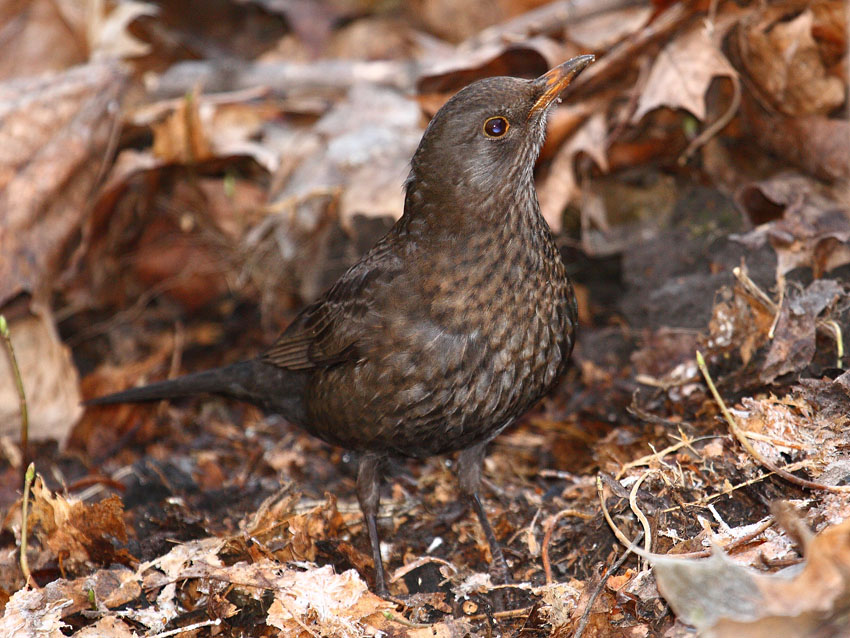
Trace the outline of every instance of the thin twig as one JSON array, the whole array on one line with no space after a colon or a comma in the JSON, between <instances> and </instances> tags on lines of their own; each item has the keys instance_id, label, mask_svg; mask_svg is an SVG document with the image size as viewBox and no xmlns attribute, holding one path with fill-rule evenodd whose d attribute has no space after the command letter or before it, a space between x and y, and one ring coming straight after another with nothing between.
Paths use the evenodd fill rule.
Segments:
<instances>
[{"instance_id":1,"label":"thin twig","mask_svg":"<svg viewBox=\"0 0 850 638\"><path fill-rule=\"evenodd\" d=\"M403 616L388 611L384 611L383 614L386 619L400 624L407 627L418 629L422 629L430 627L432 625L425 623L418 623L411 621Z\"/></svg>"},{"instance_id":2,"label":"thin twig","mask_svg":"<svg viewBox=\"0 0 850 638\"><path fill-rule=\"evenodd\" d=\"M19 366L15 354L13 345L11 339L7 321L4 315L0 315L0 334L3 338L12 368L19 399L19 406L21 417L21 427L20 431L21 451L22 456L21 463L21 469L25 471L28 466L29 457L28 438L28 411L26 397Z\"/></svg>"},{"instance_id":3,"label":"thin twig","mask_svg":"<svg viewBox=\"0 0 850 638\"><path fill-rule=\"evenodd\" d=\"M741 102L741 92L740 81L737 76L728 76L733 85L733 93L732 100L729 107L718 119L708 126L695 138L690 143L677 162L683 167L696 151L724 128L732 119L739 109Z\"/></svg>"},{"instance_id":4,"label":"thin twig","mask_svg":"<svg viewBox=\"0 0 850 638\"><path fill-rule=\"evenodd\" d=\"M663 509L658 513L667 513L683 509L687 507L702 507L716 499L730 494L742 488L750 486L767 478L773 474L773 472L767 472L742 483L732 486L714 494L704 496L696 500Z\"/></svg>"},{"instance_id":5,"label":"thin twig","mask_svg":"<svg viewBox=\"0 0 850 638\"><path fill-rule=\"evenodd\" d=\"M635 467L647 465L654 460L661 462L663 457L684 447L692 448L692 444L698 442L709 439L717 438L717 436L705 436L692 439L684 438L680 441L654 453L629 462L623 465L616 476L617 480L621 479L627 470Z\"/></svg>"},{"instance_id":6,"label":"thin twig","mask_svg":"<svg viewBox=\"0 0 850 638\"><path fill-rule=\"evenodd\" d=\"M647 518L637 505L637 491L642 483L649 475L657 472L657 470L648 470L636 480L630 492L629 501L630 507L642 525L644 534L645 542L644 551L650 554L652 545L651 527Z\"/></svg>"},{"instance_id":7,"label":"thin twig","mask_svg":"<svg viewBox=\"0 0 850 638\"><path fill-rule=\"evenodd\" d=\"M775 524L775 519L771 516L766 519L753 531L732 541L720 548L727 554L731 554L739 548L750 543L772 526ZM681 553L673 555L677 559L693 559L706 558L712 555L712 548L693 552Z\"/></svg>"},{"instance_id":8,"label":"thin twig","mask_svg":"<svg viewBox=\"0 0 850 638\"><path fill-rule=\"evenodd\" d=\"M753 446L738 425L719 393L709 373L701 352L697 350L696 357L698 366L704 377L711 393L718 405L732 433L737 439L745 450L759 463L768 469L790 482L805 488L840 493L850 493L850 486L832 486L802 478L776 466L771 462L763 457Z\"/></svg>"},{"instance_id":9,"label":"thin twig","mask_svg":"<svg viewBox=\"0 0 850 638\"><path fill-rule=\"evenodd\" d=\"M632 543L619 528L614 522L609 513L605 501L601 476L597 475L596 484L601 507L603 515L613 532L616 538L627 548L631 547Z\"/></svg>"},{"instance_id":10,"label":"thin twig","mask_svg":"<svg viewBox=\"0 0 850 638\"><path fill-rule=\"evenodd\" d=\"M547 584L551 584L552 580L551 565L549 555L549 546L551 541L551 537L556 524L560 519L566 516L576 516L584 519L586 515L574 509L565 509L558 512L546 522L543 540L543 545L541 551L541 557Z\"/></svg>"},{"instance_id":11,"label":"thin twig","mask_svg":"<svg viewBox=\"0 0 850 638\"><path fill-rule=\"evenodd\" d=\"M593 591L583 612L573 638L581 638L588 622L592 607L611 575L620 568L632 551L631 547L641 541L644 533L641 531L635 539L623 553L606 571Z\"/></svg>"},{"instance_id":12,"label":"thin twig","mask_svg":"<svg viewBox=\"0 0 850 638\"><path fill-rule=\"evenodd\" d=\"M215 618L217 619L204 621L160 633L150 636L150 638L168 638L182 633L196 630L204 627L213 626L217 626L221 624L221 618Z\"/></svg>"},{"instance_id":13,"label":"thin twig","mask_svg":"<svg viewBox=\"0 0 850 638\"><path fill-rule=\"evenodd\" d=\"M28 509L30 490L35 474L34 463L30 463L26 470L22 503L21 540L20 561L21 569L27 585L31 583L31 573L29 568L27 555L28 543Z\"/></svg>"}]
</instances>

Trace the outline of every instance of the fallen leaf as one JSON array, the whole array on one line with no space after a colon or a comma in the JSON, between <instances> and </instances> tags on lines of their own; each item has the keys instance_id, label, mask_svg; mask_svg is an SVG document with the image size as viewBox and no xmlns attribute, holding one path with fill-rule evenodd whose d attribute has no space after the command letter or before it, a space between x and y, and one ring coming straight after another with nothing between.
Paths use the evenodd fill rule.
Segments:
<instances>
[{"instance_id":1,"label":"fallen leaf","mask_svg":"<svg viewBox=\"0 0 850 638\"><path fill-rule=\"evenodd\" d=\"M809 116L779 117L773 116L761 110L753 114L745 103L744 113L747 122L759 145L803 169L811 175L828 180L846 180L850 178L850 121L817 115Z\"/></svg>"},{"instance_id":2,"label":"fallen leaf","mask_svg":"<svg viewBox=\"0 0 850 638\"><path fill-rule=\"evenodd\" d=\"M72 634L74 638L135 638L140 635L131 630L130 626L122 620L114 616L108 615L101 618L96 622Z\"/></svg>"},{"instance_id":3,"label":"fallen leaf","mask_svg":"<svg viewBox=\"0 0 850 638\"><path fill-rule=\"evenodd\" d=\"M653 566L660 591L681 620L696 627L705 637L730 638L743 636L768 638L778 635L788 638L804 638L814 635L815 628L847 615L850 598L850 520L827 528L814 538L807 550L807 559L802 571L793 568L774 574L764 574L741 566L719 549L715 549L711 557L703 560L681 559L659 555L646 555Z\"/></svg>"},{"instance_id":4,"label":"fallen leaf","mask_svg":"<svg viewBox=\"0 0 850 638\"><path fill-rule=\"evenodd\" d=\"M72 360L70 349L62 343L52 317L48 312L41 314L32 314L10 321L9 330L26 397L29 421L29 436L33 439L52 439L64 444L71 430L82 414L78 372ZM0 355L0 434L18 440L21 424L19 395L6 349L3 344Z\"/></svg>"},{"instance_id":5,"label":"fallen leaf","mask_svg":"<svg viewBox=\"0 0 850 638\"><path fill-rule=\"evenodd\" d=\"M576 199L580 192L573 165L576 155L582 152L587 153L603 171L607 170L607 123L604 113L596 112L588 118L585 122L559 150L552 159L548 172L538 185L538 197L544 218L555 233L560 231L563 224L562 215L565 207Z\"/></svg>"},{"instance_id":6,"label":"fallen leaf","mask_svg":"<svg viewBox=\"0 0 850 638\"><path fill-rule=\"evenodd\" d=\"M109 140L113 132L115 106L125 89L126 72L111 64L93 64L72 69L64 73L0 84L0 252L4 257L0 262L0 307L11 298L21 293L31 293L38 299L45 299L56 284L57 272L66 265L65 252L79 231L95 184L100 175Z\"/></svg>"},{"instance_id":7,"label":"fallen leaf","mask_svg":"<svg viewBox=\"0 0 850 638\"><path fill-rule=\"evenodd\" d=\"M3 50L15 54L0 56L0 80L18 77L30 77L49 72L58 72L86 61L86 47L80 44L85 41L85 30L86 10L85 3L77 0L30 0L26 2L5 2L0 9L0 24L4 24Z\"/></svg>"},{"instance_id":8,"label":"fallen leaf","mask_svg":"<svg viewBox=\"0 0 850 638\"><path fill-rule=\"evenodd\" d=\"M789 286L780 310L774 336L764 362L761 367L760 378L765 383L771 383L778 377L791 372L800 372L811 363L816 351L816 323L818 316L844 294L844 288L833 279L818 279L801 291Z\"/></svg>"},{"instance_id":9,"label":"fallen leaf","mask_svg":"<svg viewBox=\"0 0 850 638\"><path fill-rule=\"evenodd\" d=\"M829 75L824 67L817 44L812 33L814 17L811 9L807 9L789 21L778 19L774 21L775 13L768 11L764 19L756 22L749 28L741 31L739 41L742 51L741 59L751 78L769 102L771 107L791 116L826 115L842 104L845 98L844 82L840 78Z\"/></svg>"},{"instance_id":10,"label":"fallen leaf","mask_svg":"<svg viewBox=\"0 0 850 638\"><path fill-rule=\"evenodd\" d=\"M792 173L783 173L766 180L749 184L739 189L735 196L736 201L755 223L765 222L746 234L731 237L752 249L770 242L777 255L777 282L789 271L801 266L811 268L815 277L850 262L850 217L847 206L839 201L825 188L810 178Z\"/></svg>"},{"instance_id":11,"label":"fallen leaf","mask_svg":"<svg viewBox=\"0 0 850 638\"><path fill-rule=\"evenodd\" d=\"M127 543L127 534L123 518L123 504L115 494L95 504L87 504L79 500L52 493L45 486L39 476L33 485L31 509L29 523L35 537L52 551L54 556L62 557L65 570L74 572L91 563L106 565L114 563L130 564L136 560L124 549L116 546L113 539Z\"/></svg>"},{"instance_id":12,"label":"fallen leaf","mask_svg":"<svg viewBox=\"0 0 850 638\"><path fill-rule=\"evenodd\" d=\"M141 17L157 15L159 9L153 4L136 0L125 0L118 3L110 10L105 10L105 3L90 1L89 6L95 9L89 11L90 17L87 33L91 60L123 59L145 55L151 51L151 45L141 41L131 34L128 28L135 20ZM99 7L101 12L96 11Z\"/></svg>"},{"instance_id":13,"label":"fallen leaf","mask_svg":"<svg viewBox=\"0 0 850 638\"><path fill-rule=\"evenodd\" d=\"M0 635L17 638L65 638L62 628L67 626L61 619L62 609L71 601L63 601L52 603L47 602L45 593L41 590L24 588L14 593L6 604L3 616L0 620Z\"/></svg>"},{"instance_id":14,"label":"fallen leaf","mask_svg":"<svg viewBox=\"0 0 850 638\"><path fill-rule=\"evenodd\" d=\"M705 95L714 77L727 77L737 81L738 74L717 45L707 25L700 23L685 34L677 37L662 49L655 60L631 121L636 124L647 112L660 107L679 108L687 110L700 120L705 120L706 114Z\"/></svg>"}]
</instances>

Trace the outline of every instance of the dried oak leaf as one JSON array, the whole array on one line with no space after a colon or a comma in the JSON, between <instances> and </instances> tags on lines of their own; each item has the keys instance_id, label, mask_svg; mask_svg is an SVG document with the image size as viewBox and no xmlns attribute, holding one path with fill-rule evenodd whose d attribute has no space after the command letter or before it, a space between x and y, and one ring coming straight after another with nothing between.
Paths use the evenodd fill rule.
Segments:
<instances>
[{"instance_id":1,"label":"dried oak leaf","mask_svg":"<svg viewBox=\"0 0 850 638\"><path fill-rule=\"evenodd\" d=\"M557 152L552 160L549 170L538 186L538 196L542 214L554 232L559 232L562 227L562 214L565 207L570 203L576 200L581 193L573 165L576 157L579 153L585 153L604 171L608 171L607 152L607 143L608 126L604 113L598 111L587 119ZM607 229L604 206L600 210L586 204L582 206L582 222L593 220L606 231ZM583 111L582 105L575 108Z\"/></svg>"},{"instance_id":2,"label":"dried oak leaf","mask_svg":"<svg viewBox=\"0 0 850 638\"><path fill-rule=\"evenodd\" d=\"M717 638L763 637L770 638L779 635L789 638L812 636L815 628L846 615L850 609L850 520L827 528L816 536L807 549L807 561L802 571L793 568L774 574L763 574L739 565L720 550L716 550L711 558L703 560L686 560L658 555L650 556L660 591L681 620L697 627L702 635Z\"/></svg>"},{"instance_id":3,"label":"dried oak leaf","mask_svg":"<svg viewBox=\"0 0 850 638\"><path fill-rule=\"evenodd\" d=\"M774 20L776 13L769 11L765 14L765 18L740 31L739 40L742 51L741 59L753 81L773 108L791 116L826 115L842 104L845 98L845 85L840 78L828 74L824 66L818 46L813 35L814 14L809 8L790 21Z\"/></svg>"},{"instance_id":4,"label":"dried oak leaf","mask_svg":"<svg viewBox=\"0 0 850 638\"><path fill-rule=\"evenodd\" d=\"M739 189L735 196L736 202L758 226L748 233L732 237L748 247L756 248L768 241L777 253L777 282L792 269L803 266L811 268L815 277L820 277L823 273L850 262L850 210L811 178L791 173L783 173L766 180L749 184Z\"/></svg>"},{"instance_id":5,"label":"dried oak leaf","mask_svg":"<svg viewBox=\"0 0 850 638\"><path fill-rule=\"evenodd\" d=\"M46 594L43 590L25 588L18 591L10 598L5 607L4 613L0 621L0 635L18 638L65 638L62 628L67 626L61 619L62 610L70 601L48 602Z\"/></svg>"},{"instance_id":6,"label":"dried oak leaf","mask_svg":"<svg viewBox=\"0 0 850 638\"><path fill-rule=\"evenodd\" d=\"M64 73L0 84L0 255L0 306L19 293L30 292L43 299L55 284L57 272L66 262L66 252L72 249L101 169L113 129L115 106L125 90L127 72L112 64L94 64L74 68Z\"/></svg>"},{"instance_id":7,"label":"dried oak leaf","mask_svg":"<svg viewBox=\"0 0 850 638\"><path fill-rule=\"evenodd\" d=\"M818 115L785 117L775 117L762 110L755 112L749 104L749 100L745 100L743 112L749 128L760 145L779 157L798 166L814 176L827 180L850 179L850 122Z\"/></svg>"},{"instance_id":8,"label":"dried oak leaf","mask_svg":"<svg viewBox=\"0 0 850 638\"><path fill-rule=\"evenodd\" d=\"M636 123L648 112L658 107L683 108L699 119L704 121L706 114L705 95L714 77L728 77L737 82L738 74L717 45L713 36L705 24L699 24L686 33L678 37L664 47L655 60L631 121Z\"/></svg>"},{"instance_id":9,"label":"dried oak leaf","mask_svg":"<svg viewBox=\"0 0 850 638\"><path fill-rule=\"evenodd\" d=\"M92 562L105 565L114 563L131 564L136 560L124 549L115 545L114 540L127 542L127 534L123 517L123 506L119 497L113 495L99 502L90 505L75 499L67 499L59 494L52 494L39 477L33 485L33 499L29 522L35 536L61 560L66 571L75 571Z\"/></svg>"}]
</instances>

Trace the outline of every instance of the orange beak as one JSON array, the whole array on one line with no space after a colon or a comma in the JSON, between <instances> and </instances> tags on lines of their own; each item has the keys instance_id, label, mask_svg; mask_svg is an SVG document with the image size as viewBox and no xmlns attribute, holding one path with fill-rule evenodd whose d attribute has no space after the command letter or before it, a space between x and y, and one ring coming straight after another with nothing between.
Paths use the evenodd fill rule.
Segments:
<instances>
[{"instance_id":1,"label":"orange beak","mask_svg":"<svg viewBox=\"0 0 850 638\"><path fill-rule=\"evenodd\" d=\"M545 111L549 106L584 68L596 60L594 55L582 55L571 59L545 73L534 81L540 88L542 92L529 112L528 119Z\"/></svg>"}]
</instances>

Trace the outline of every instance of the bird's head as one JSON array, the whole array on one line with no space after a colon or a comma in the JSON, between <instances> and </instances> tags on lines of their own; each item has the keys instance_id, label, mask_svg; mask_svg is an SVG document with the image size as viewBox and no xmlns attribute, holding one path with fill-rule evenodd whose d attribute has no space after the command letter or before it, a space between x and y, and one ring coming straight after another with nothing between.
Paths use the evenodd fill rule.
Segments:
<instances>
[{"instance_id":1,"label":"bird's head","mask_svg":"<svg viewBox=\"0 0 850 638\"><path fill-rule=\"evenodd\" d=\"M411 173L408 182L408 198L437 203L445 197L482 200L506 188L516 189L531 182L533 167L544 140L547 114L551 106L575 77L596 58L591 55L581 55L552 69L537 79L527 80L510 77L491 77L474 82L456 94L437 112L427 128L411 163Z\"/></svg>"}]
</instances>

